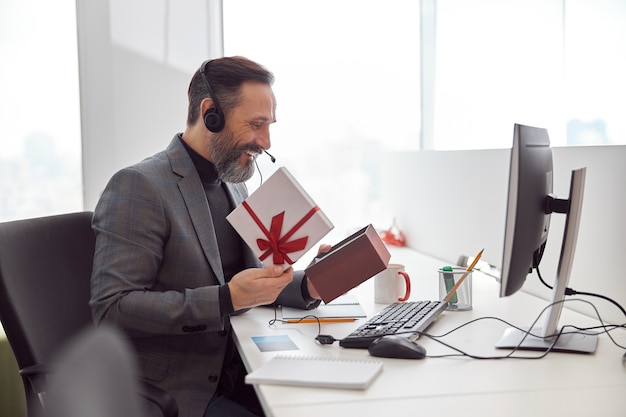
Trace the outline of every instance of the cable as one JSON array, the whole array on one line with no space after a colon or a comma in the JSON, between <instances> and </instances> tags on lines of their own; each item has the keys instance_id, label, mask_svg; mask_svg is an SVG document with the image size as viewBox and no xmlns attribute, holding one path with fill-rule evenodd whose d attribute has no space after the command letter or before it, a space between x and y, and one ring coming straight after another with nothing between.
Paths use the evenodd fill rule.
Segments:
<instances>
[{"instance_id":1,"label":"cable","mask_svg":"<svg viewBox=\"0 0 626 417\"><path fill-rule=\"evenodd\" d=\"M571 296L574 295L579 295L590 296L600 298L610 302L619 308L626 317L626 311L619 303L612 299L606 296L599 294L587 292L577 291L569 287L565 288L565 295ZM536 269L537 275L540 281L547 287L551 290L554 288L547 283L546 283L541 274L538 266L534 269Z\"/></svg>"},{"instance_id":2,"label":"cable","mask_svg":"<svg viewBox=\"0 0 626 417\"><path fill-rule=\"evenodd\" d=\"M277 318L277 307L278 306L274 305L274 318L269 321L268 324L270 326L274 325L276 322L294 324L300 323L303 319L312 318L317 321L318 329L318 333L315 339L318 343L325 345L328 344L328 345L332 344L336 341L340 341L340 339L336 339L330 335L321 334L321 322L318 316L312 315L307 315L300 318L294 321L290 320L289 321Z\"/></svg>"},{"instance_id":3,"label":"cable","mask_svg":"<svg viewBox=\"0 0 626 417\"><path fill-rule=\"evenodd\" d=\"M542 276L539 269L539 267L538 265L535 269L538 277L541 282L545 286L551 290L554 288L546 282L545 281Z\"/></svg>"},{"instance_id":4,"label":"cable","mask_svg":"<svg viewBox=\"0 0 626 417\"><path fill-rule=\"evenodd\" d=\"M514 325L501 318L490 316L475 318L452 329L442 334L436 335L425 332L408 331L395 333L396 335L409 334L417 334L428 338L458 353L454 354L432 355L427 355L428 358L465 357L478 360L520 359L527 360L542 359L552 352L561 335L579 333L577 334L599 335L605 332L610 340L619 348L626 350L626 346L620 345L612 336L610 332L618 328L626 328L626 324L605 324L595 305L589 301L580 299L558 301L550 304L543 308L528 329L522 328ZM483 356L470 354L441 340L439 340L467 326L483 320L496 320L522 332L524 335L517 345L507 355L493 356ZM564 325L556 334L544 336L548 338L554 338L550 345L537 356L515 356L516 352L522 349L523 342L529 337L542 338L543 336L533 334L532 330L547 310L554 305L567 302L582 302L591 306L601 324L597 326L582 328L571 325ZM315 338L318 343L330 345L342 339L336 339L330 335L321 334L321 323L318 317L314 315L307 315L296 321L288 321L277 318L277 306L274 304L274 318L267 323L271 326L277 322L286 323L297 323L306 318L314 318L318 325L318 333ZM597 329L603 329L603 331L590 332ZM565 331L570 327L575 331Z\"/></svg>"},{"instance_id":5,"label":"cable","mask_svg":"<svg viewBox=\"0 0 626 417\"><path fill-rule=\"evenodd\" d=\"M306 315L294 321L289 321L277 318L277 306L276 304L272 307L274 307L274 318L269 321L267 325L272 326L277 322L284 323L291 323L295 324L299 323L303 320L309 318L315 319L317 321L318 329L318 337L320 336L321 330L321 324L320 320L317 316L313 315ZM332 336L327 336L331 338L332 338ZM333 338L333 342L335 340L337 340Z\"/></svg>"},{"instance_id":6,"label":"cable","mask_svg":"<svg viewBox=\"0 0 626 417\"><path fill-rule=\"evenodd\" d=\"M514 356L515 352L521 349L523 343L528 336L539 337L532 334L530 330L523 329L496 317L486 317L475 319L461 325L449 331L442 336L433 336L427 333L423 332L420 334L431 339L455 351L459 352L459 354L433 355L427 357L436 358L466 356L473 359L484 360L515 359L540 359L548 355L554 347L563 331L563 327L558 334L548 336L550 337L555 337L550 346L538 356ZM470 324L484 319L494 319L502 322L524 333L524 335L516 347L513 348L508 354L499 356L483 356L473 355L463 351L440 340L439 338L452 333ZM546 306L539 314L530 327L531 330L537 323L543 314L550 306Z\"/></svg>"},{"instance_id":7,"label":"cable","mask_svg":"<svg viewBox=\"0 0 626 417\"><path fill-rule=\"evenodd\" d=\"M613 324L605 324L599 312L593 303L586 300L577 299L575 300L565 300L552 303L545 307L539 314L530 327L532 329L544 313L552 306L558 303L573 302L577 301L591 305L601 325L587 328L581 328L570 325L564 325L558 333L554 335L548 335L547 338L554 337L552 344L539 356L512 356L516 351L520 349L523 342L527 336L542 337L532 334L530 330L523 329L509 323L502 319L495 317L483 317L474 319L460 325L441 335L433 335L423 332L420 334L445 346L460 353L461 354L452 354L427 356L430 358L439 358L457 356L466 356L475 359L505 359L509 358L514 359L539 359L544 357L551 352L561 335L575 333L580 333L596 335L606 333L612 342L618 347L626 350L626 346L620 345L612 336L610 332L618 328L626 328L626 324L617 325ZM469 354L438 339L444 337L468 325L484 319L491 319L499 321L525 333L525 336L513 350L508 355L499 356L485 357ZM603 332L588 332L602 327ZM572 328L576 331L566 331L566 328Z\"/></svg>"},{"instance_id":8,"label":"cable","mask_svg":"<svg viewBox=\"0 0 626 417\"><path fill-rule=\"evenodd\" d=\"M260 182L259 186L263 184L263 177L258 165L256 158L254 159L254 163L256 167L260 177Z\"/></svg>"}]
</instances>

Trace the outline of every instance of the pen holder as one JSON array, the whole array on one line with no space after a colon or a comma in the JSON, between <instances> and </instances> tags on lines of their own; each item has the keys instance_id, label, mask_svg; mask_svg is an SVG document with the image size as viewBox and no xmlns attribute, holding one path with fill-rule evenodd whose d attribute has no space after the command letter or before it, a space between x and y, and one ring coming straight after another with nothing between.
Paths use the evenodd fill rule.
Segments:
<instances>
[{"instance_id":1,"label":"pen holder","mask_svg":"<svg viewBox=\"0 0 626 417\"><path fill-rule=\"evenodd\" d=\"M462 268L445 267L438 270L439 276L439 297L442 301L448 298L448 311L464 311L472 309L472 271L467 271ZM455 292L449 297L451 291ZM459 281L461 281L458 286Z\"/></svg>"}]
</instances>

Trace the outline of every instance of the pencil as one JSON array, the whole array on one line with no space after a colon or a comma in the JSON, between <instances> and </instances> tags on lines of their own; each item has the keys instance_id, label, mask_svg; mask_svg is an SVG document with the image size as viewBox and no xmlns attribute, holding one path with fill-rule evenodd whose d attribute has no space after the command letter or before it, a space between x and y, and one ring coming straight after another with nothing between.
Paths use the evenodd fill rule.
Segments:
<instances>
[{"instance_id":1,"label":"pencil","mask_svg":"<svg viewBox=\"0 0 626 417\"><path fill-rule=\"evenodd\" d=\"M321 318L317 319L311 318L307 318L303 319L290 319L286 320L286 323L326 323L347 322L352 322L356 320L355 318Z\"/></svg>"},{"instance_id":2,"label":"pencil","mask_svg":"<svg viewBox=\"0 0 626 417\"><path fill-rule=\"evenodd\" d=\"M475 266L481 257L483 253L484 249L481 249L479 253L476 256L473 261L467 268L465 273L461 276L457 282L452 288L447 295L444 300L445 302L449 302L450 300L456 292L457 289L472 270Z\"/></svg>"}]
</instances>

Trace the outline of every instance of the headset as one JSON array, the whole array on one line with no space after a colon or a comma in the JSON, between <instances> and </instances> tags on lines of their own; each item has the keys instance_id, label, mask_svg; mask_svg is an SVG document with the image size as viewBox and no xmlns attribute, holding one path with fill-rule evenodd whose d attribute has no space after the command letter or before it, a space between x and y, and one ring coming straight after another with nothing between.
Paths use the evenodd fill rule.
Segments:
<instances>
[{"instance_id":1,"label":"headset","mask_svg":"<svg viewBox=\"0 0 626 417\"><path fill-rule=\"evenodd\" d=\"M206 72L210 60L206 60L202 65L200 69L200 73L204 83L213 101L213 106L206 110L203 116L204 123L208 130L215 133L220 131L224 128L225 122L224 114L219 104L217 97L213 91L207 77Z\"/></svg>"}]
</instances>

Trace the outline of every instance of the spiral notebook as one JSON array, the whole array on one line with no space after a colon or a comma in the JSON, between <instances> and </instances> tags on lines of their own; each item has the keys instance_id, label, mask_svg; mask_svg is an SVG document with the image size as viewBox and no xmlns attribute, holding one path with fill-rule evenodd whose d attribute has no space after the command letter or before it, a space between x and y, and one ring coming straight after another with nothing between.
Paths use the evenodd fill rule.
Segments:
<instances>
[{"instance_id":1,"label":"spiral notebook","mask_svg":"<svg viewBox=\"0 0 626 417\"><path fill-rule=\"evenodd\" d=\"M277 355L264 365L245 376L245 382L249 384L265 384L318 387L349 389L359 389L363 390L369 387L382 370L383 362L374 360L363 360L287 355Z\"/></svg>"}]
</instances>

